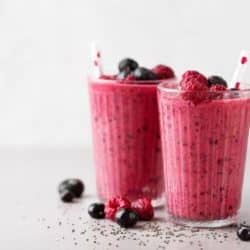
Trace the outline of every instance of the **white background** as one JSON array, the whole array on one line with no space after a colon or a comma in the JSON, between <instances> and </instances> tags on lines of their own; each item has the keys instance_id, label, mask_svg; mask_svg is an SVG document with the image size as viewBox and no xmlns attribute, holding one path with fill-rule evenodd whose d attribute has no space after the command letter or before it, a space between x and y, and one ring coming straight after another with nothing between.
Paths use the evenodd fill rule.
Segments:
<instances>
[{"instance_id":1,"label":"white background","mask_svg":"<svg viewBox=\"0 0 250 250\"><path fill-rule=\"evenodd\" d=\"M223 75L227 79L231 78L241 48L250 48L250 34L249 30L250 16L250 0L234 0L155 0L108 0L104 1L88 0L0 0L0 145L7 145L80 146L88 147L91 143L91 131L90 127L88 97L86 76L89 70L90 60L89 44L96 39L100 44L103 52L105 68L111 70L116 70L117 64L120 58L127 56L133 57L146 66L150 67L158 63L166 63L174 67L179 74L190 68L200 70L207 74L215 73Z\"/></svg>"}]
</instances>

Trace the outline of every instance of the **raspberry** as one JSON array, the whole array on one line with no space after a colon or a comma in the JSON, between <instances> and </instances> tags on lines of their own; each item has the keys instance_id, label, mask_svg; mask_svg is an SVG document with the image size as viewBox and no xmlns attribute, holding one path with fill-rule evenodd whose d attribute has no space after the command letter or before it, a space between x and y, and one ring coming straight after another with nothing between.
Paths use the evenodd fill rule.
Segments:
<instances>
[{"instance_id":1,"label":"raspberry","mask_svg":"<svg viewBox=\"0 0 250 250\"><path fill-rule=\"evenodd\" d=\"M180 84L182 88L183 89L187 90L185 84L190 81L194 81L202 83L206 86L208 85L208 81L206 77L202 74L196 71L193 71L189 70L191 71L187 71L182 75L182 79L180 83Z\"/></svg>"},{"instance_id":2,"label":"raspberry","mask_svg":"<svg viewBox=\"0 0 250 250\"><path fill-rule=\"evenodd\" d=\"M175 77L175 74L172 68L171 69L170 67L160 64L156 66L151 70L157 75L158 79L167 79Z\"/></svg>"},{"instance_id":3,"label":"raspberry","mask_svg":"<svg viewBox=\"0 0 250 250\"><path fill-rule=\"evenodd\" d=\"M210 88L210 91L225 91L227 88L225 86L218 84L214 84L216 85L212 85Z\"/></svg>"},{"instance_id":4,"label":"raspberry","mask_svg":"<svg viewBox=\"0 0 250 250\"><path fill-rule=\"evenodd\" d=\"M204 100L208 99L208 81L206 77L200 73L196 71L186 71L183 75L180 83L181 89L185 91L182 95L183 99L188 100L195 104L197 104L203 101Z\"/></svg>"},{"instance_id":5,"label":"raspberry","mask_svg":"<svg viewBox=\"0 0 250 250\"><path fill-rule=\"evenodd\" d=\"M132 203L132 208L137 214L140 220L151 220L153 218L154 214L154 210L151 203L151 199L147 198L141 198L133 202Z\"/></svg>"},{"instance_id":6,"label":"raspberry","mask_svg":"<svg viewBox=\"0 0 250 250\"><path fill-rule=\"evenodd\" d=\"M187 78L181 81L181 84L182 90L189 91L204 91L208 90L208 86L204 84L205 83L199 81L197 78L193 78L189 77L190 78Z\"/></svg>"},{"instance_id":7,"label":"raspberry","mask_svg":"<svg viewBox=\"0 0 250 250\"><path fill-rule=\"evenodd\" d=\"M207 79L204 75L197 71L193 70L189 70L187 71L182 75L182 79L188 78L189 77L196 78L200 78L200 80L207 81Z\"/></svg>"},{"instance_id":8,"label":"raspberry","mask_svg":"<svg viewBox=\"0 0 250 250\"><path fill-rule=\"evenodd\" d=\"M130 202L127 198L118 196L113 198L112 198L108 200L105 206L105 214L106 218L108 218L112 220L114 220L115 215L118 210L122 208L129 208L131 207L131 203Z\"/></svg>"},{"instance_id":9,"label":"raspberry","mask_svg":"<svg viewBox=\"0 0 250 250\"><path fill-rule=\"evenodd\" d=\"M183 93L182 94L183 99L191 101L193 104L197 104L207 99L208 99L208 86L203 81L199 81L199 79L195 78L189 76L189 77L183 79L181 83L181 89L186 91Z\"/></svg>"},{"instance_id":10,"label":"raspberry","mask_svg":"<svg viewBox=\"0 0 250 250\"><path fill-rule=\"evenodd\" d=\"M116 75L104 75L104 74L100 76L99 79L106 80L115 80L116 79Z\"/></svg>"}]
</instances>

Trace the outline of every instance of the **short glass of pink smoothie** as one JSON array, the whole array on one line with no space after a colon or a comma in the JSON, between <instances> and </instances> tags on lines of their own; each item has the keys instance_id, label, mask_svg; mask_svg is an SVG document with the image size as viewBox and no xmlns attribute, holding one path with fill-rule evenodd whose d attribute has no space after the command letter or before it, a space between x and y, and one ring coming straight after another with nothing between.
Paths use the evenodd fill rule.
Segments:
<instances>
[{"instance_id":1,"label":"short glass of pink smoothie","mask_svg":"<svg viewBox=\"0 0 250 250\"><path fill-rule=\"evenodd\" d=\"M152 198L153 204L158 205L163 195L164 189L163 170L161 148L158 113L157 94L157 84L160 81L128 81L89 79L89 90L91 105L92 126L97 189L100 198L105 200L118 195L125 196L131 200L146 196Z\"/></svg>"},{"instance_id":2,"label":"short glass of pink smoothie","mask_svg":"<svg viewBox=\"0 0 250 250\"><path fill-rule=\"evenodd\" d=\"M240 206L244 172L250 119L250 90L244 90L232 91L228 90L214 93L210 93L206 101L196 104L192 103L184 98L188 93L182 91L177 88L177 84L167 82L159 85L158 96L163 152L164 172L166 199L166 205L169 219L177 223L190 226L205 227L220 227L235 223ZM191 93L200 97L204 92L197 92Z\"/></svg>"}]
</instances>

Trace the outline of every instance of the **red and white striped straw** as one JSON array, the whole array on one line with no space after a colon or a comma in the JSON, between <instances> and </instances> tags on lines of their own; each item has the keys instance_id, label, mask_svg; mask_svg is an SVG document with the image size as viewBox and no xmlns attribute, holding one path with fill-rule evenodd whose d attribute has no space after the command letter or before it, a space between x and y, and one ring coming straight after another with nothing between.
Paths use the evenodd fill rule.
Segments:
<instances>
[{"instance_id":1,"label":"red and white striped straw","mask_svg":"<svg viewBox=\"0 0 250 250\"><path fill-rule=\"evenodd\" d=\"M245 72L246 68L250 61L250 51L247 51L243 50L240 55L237 66L232 79L231 83L231 87L234 88L239 89L240 87L240 86L244 72Z\"/></svg>"},{"instance_id":2,"label":"red and white striped straw","mask_svg":"<svg viewBox=\"0 0 250 250\"><path fill-rule=\"evenodd\" d=\"M99 77L103 74L102 61L102 55L100 50L97 45L97 43L93 42L91 45L91 56L93 71L93 75L98 78Z\"/></svg>"}]
</instances>

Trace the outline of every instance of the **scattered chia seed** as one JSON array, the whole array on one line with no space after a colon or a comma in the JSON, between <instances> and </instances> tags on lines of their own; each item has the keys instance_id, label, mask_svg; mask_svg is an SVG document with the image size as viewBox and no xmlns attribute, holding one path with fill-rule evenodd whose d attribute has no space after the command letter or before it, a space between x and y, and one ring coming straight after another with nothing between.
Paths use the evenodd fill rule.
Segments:
<instances>
[{"instance_id":1,"label":"scattered chia seed","mask_svg":"<svg viewBox=\"0 0 250 250\"><path fill-rule=\"evenodd\" d=\"M119 249L123 244L127 244L123 241L133 241L133 245L142 248L148 248L152 249L152 244L155 243L153 249L163 250L166 249L171 249L172 245L183 244L185 243L191 245L193 249L202 250L207 249L202 240L213 242L213 244L222 244L228 242L235 241L235 248L242 243L236 236L235 227L230 227L219 229L208 229L190 228L165 222L159 219L147 222L139 222L134 229L128 229L120 228L117 224L107 220L100 220L102 221L86 219L83 217L70 217L66 217L59 218L55 221L55 225L52 224L48 226L42 223L44 221L52 221L41 217L38 221L49 229L61 233L57 235L58 239L64 240L66 235L62 235L63 229L68 229L71 225L75 228L71 229L71 237L67 237L67 240L72 240L73 245L79 245L82 243L78 240L81 236L81 241L85 241L92 245L101 246L105 249L115 248ZM60 244L60 240L57 240L58 244ZM106 245L103 245L105 241Z\"/></svg>"}]
</instances>

